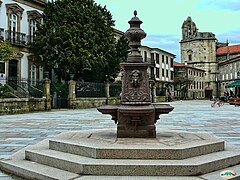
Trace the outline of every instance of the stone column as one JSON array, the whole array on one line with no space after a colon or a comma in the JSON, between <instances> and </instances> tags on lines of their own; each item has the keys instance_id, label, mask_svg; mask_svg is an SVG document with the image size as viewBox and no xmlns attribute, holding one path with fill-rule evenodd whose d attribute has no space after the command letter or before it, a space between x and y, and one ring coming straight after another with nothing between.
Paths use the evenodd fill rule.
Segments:
<instances>
[{"instance_id":1,"label":"stone column","mask_svg":"<svg viewBox=\"0 0 240 180\"><path fill-rule=\"evenodd\" d=\"M156 86L154 82L153 87L153 95L152 93L153 97L153 103L157 102L156 101Z\"/></svg>"},{"instance_id":2,"label":"stone column","mask_svg":"<svg viewBox=\"0 0 240 180\"><path fill-rule=\"evenodd\" d=\"M45 101L45 110L51 110L51 98L50 89L50 85L51 81L47 78L44 78L43 83L43 94Z\"/></svg>"},{"instance_id":3,"label":"stone column","mask_svg":"<svg viewBox=\"0 0 240 180\"><path fill-rule=\"evenodd\" d=\"M110 97L110 84L108 81L105 85L105 92L106 100L106 104L108 104L108 101Z\"/></svg>"},{"instance_id":4,"label":"stone column","mask_svg":"<svg viewBox=\"0 0 240 180\"><path fill-rule=\"evenodd\" d=\"M70 108L75 108L75 104L74 101L76 101L76 92L75 94L76 82L74 80L70 80L68 84L69 86L68 102Z\"/></svg>"}]
</instances>

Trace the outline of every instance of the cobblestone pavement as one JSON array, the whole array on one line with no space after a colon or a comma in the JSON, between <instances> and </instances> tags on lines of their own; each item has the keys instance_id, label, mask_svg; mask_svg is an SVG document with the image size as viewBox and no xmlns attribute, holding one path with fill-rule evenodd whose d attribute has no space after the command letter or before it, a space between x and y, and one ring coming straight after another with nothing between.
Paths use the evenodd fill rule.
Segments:
<instances>
[{"instance_id":1,"label":"cobblestone pavement","mask_svg":"<svg viewBox=\"0 0 240 180\"><path fill-rule=\"evenodd\" d=\"M64 131L71 131L93 129L116 128L116 126L112 120L110 115L103 115L96 110L96 108L91 109L71 110L60 110L48 112L35 113L12 115L8 115L0 116L0 159L8 158L11 155L22 148L28 145L34 144L46 138L51 138ZM210 106L212 102L205 100L198 100L194 101L178 101L169 103L175 108L170 114L160 116L161 118L157 124L158 131L165 130L177 130L195 132L205 132L212 133L218 137L240 147L240 107L231 106L227 104L221 107L213 108ZM0 180L11 179L10 177L5 174L0 172Z\"/></svg>"}]
</instances>

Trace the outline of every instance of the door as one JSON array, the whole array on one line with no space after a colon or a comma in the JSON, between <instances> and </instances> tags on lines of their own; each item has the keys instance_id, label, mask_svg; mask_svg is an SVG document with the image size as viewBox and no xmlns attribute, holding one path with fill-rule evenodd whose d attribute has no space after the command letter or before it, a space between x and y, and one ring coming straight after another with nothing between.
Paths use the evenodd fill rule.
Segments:
<instances>
[{"instance_id":1,"label":"door","mask_svg":"<svg viewBox=\"0 0 240 180\"><path fill-rule=\"evenodd\" d=\"M18 65L18 61L16 60L11 60L9 61L8 76L8 84L14 88L16 91L17 85L17 81L18 67L17 69Z\"/></svg>"}]
</instances>

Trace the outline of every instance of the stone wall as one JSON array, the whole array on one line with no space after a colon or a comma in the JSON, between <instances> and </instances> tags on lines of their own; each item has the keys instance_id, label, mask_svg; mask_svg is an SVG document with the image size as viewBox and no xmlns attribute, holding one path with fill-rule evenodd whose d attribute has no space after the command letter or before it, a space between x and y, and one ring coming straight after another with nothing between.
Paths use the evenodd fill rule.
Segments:
<instances>
[{"instance_id":1,"label":"stone wall","mask_svg":"<svg viewBox=\"0 0 240 180\"><path fill-rule=\"evenodd\" d=\"M108 104L112 105L113 104L118 104L120 103L120 99L118 98L108 98L108 101L107 98L77 98L73 100L71 100L70 104L72 105L69 107L79 109L89 108L93 108L98 107L102 105Z\"/></svg>"},{"instance_id":2,"label":"stone wall","mask_svg":"<svg viewBox=\"0 0 240 180\"><path fill-rule=\"evenodd\" d=\"M167 97L165 96L155 96L154 99L154 103L162 102L166 102L167 101Z\"/></svg>"},{"instance_id":3,"label":"stone wall","mask_svg":"<svg viewBox=\"0 0 240 180\"><path fill-rule=\"evenodd\" d=\"M7 98L3 99L0 99L0 115L9 114L16 114L29 112L40 111L44 111L45 109L45 99L41 98L21 98Z\"/></svg>"}]
</instances>

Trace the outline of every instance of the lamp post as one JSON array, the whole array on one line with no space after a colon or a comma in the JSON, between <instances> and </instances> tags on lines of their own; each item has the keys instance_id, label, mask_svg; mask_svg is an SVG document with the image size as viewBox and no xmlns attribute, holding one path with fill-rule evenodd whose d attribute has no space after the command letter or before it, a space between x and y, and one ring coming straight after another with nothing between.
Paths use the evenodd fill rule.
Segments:
<instances>
[{"instance_id":1,"label":"lamp post","mask_svg":"<svg viewBox=\"0 0 240 180\"><path fill-rule=\"evenodd\" d=\"M219 98L220 97L219 90L219 86L218 77L219 73L217 72L213 73L215 74L215 80L214 78L216 85L216 97Z\"/></svg>"}]
</instances>

